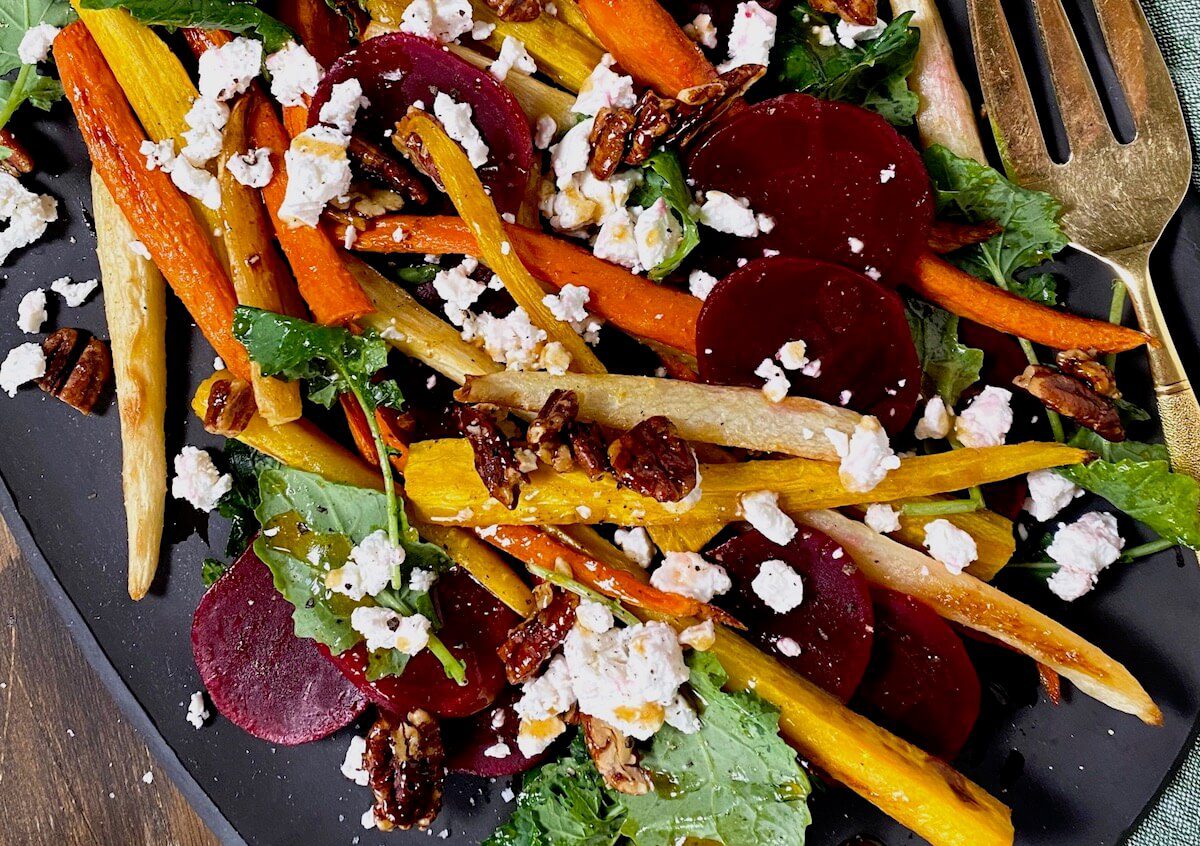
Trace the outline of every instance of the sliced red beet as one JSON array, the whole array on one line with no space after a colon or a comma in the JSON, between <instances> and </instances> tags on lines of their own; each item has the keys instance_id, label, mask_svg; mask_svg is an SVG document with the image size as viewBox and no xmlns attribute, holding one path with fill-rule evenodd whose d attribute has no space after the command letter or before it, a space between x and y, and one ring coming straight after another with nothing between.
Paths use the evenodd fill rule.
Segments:
<instances>
[{"instance_id":1,"label":"sliced red beet","mask_svg":"<svg viewBox=\"0 0 1200 846\"><path fill-rule=\"evenodd\" d=\"M921 385L921 370L900 296L860 274L827 262L781 256L753 261L722 279L708 296L697 320L698 363L701 377L710 383L762 386L765 381L754 373L764 359L773 358L785 342L804 340L809 360L820 361L820 374L807 377L797 370L789 373L793 392L877 416L891 434L904 428L914 412Z\"/></svg>"},{"instance_id":2,"label":"sliced red beet","mask_svg":"<svg viewBox=\"0 0 1200 846\"><path fill-rule=\"evenodd\" d=\"M437 634L454 655L465 663L467 683L461 686L446 677L440 661L425 649L409 661L403 674L371 681L366 678L366 652L361 644L339 655L326 654L369 699L382 708L402 714L416 707L426 708L439 717L453 718L469 716L489 707L505 685L504 667L496 652L509 630L519 622L518 616L477 584L463 571L456 569L441 576L433 590L443 625Z\"/></svg>"},{"instance_id":3,"label":"sliced red beet","mask_svg":"<svg viewBox=\"0 0 1200 846\"><path fill-rule=\"evenodd\" d=\"M879 115L851 104L819 100L805 94L788 94L756 104L723 121L691 151L688 174L696 189L717 190L749 200L751 209L774 218L774 229L753 239L734 238L721 242L721 251L748 258L760 257L764 249L778 250L786 255L825 259L871 274L878 273L889 287L901 285L917 256L925 249L934 206L927 170L915 148Z\"/></svg>"},{"instance_id":4,"label":"sliced red beet","mask_svg":"<svg viewBox=\"0 0 1200 846\"><path fill-rule=\"evenodd\" d=\"M193 617L192 648L200 677L214 705L223 716L255 737L277 744L294 745L323 738L353 721L366 708L367 700L349 681L323 658L314 641L294 636L292 606L276 591L270 570L248 549L203 596Z\"/></svg>"},{"instance_id":5,"label":"sliced red beet","mask_svg":"<svg viewBox=\"0 0 1200 846\"><path fill-rule=\"evenodd\" d=\"M488 73L481 71L429 40L403 33L393 33L370 39L332 65L320 84L309 109L310 124L318 120L321 106L328 100L333 85L351 79L358 79L371 105L360 112L356 130L375 143L386 143L385 132L391 130L413 104L420 100L431 112L438 92L472 107L472 118L489 149L488 161L477 170L500 212L516 212L525 194L534 157L528 121L514 97Z\"/></svg>"},{"instance_id":6,"label":"sliced red beet","mask_svg":"<svg viewBox=\"0 0 1200 846\"><path fill-rule=\"evenodd\" d=\"M512 776L530 769L549 757L551 751L547 750L532 758L527 758L519 751L517 740L519 718L512 706L520 694L518 689L510 687L487 709L469 718L444 722L443 729L447 766L449 771L493 778Z\"/></svg>"},{"instance_id":7,"label":"sliced red beet","mask_svg":"<svg viewBox=\"0 0 1200 846\"><path fill-rule=\"evenodd\" d=\"M803 528L787 546L778 546L756 531L746 532L716 548L711 556L725 567L735 587L722 604L747 626L751 637L757 639L773 656L844 702L854 693L870 660L874 619L869 585L835 541L818 531ZM752 583L764 561L781 559L800 574L803 585L803 601L796 609L780 614L769 607L753 592ZM781 638L790 638L800 650L798 655L788 656L778 647Z\"/></svg>"},{"instance_id":8,"label":"sliced red beet","mask_svg":"<svg viewBox=\"0 0 1200 846\"><path fill-rule=\"evenodd\" d=\"M869 667L856 696L856 703L865 711L879 718L881 724L929 752L948 760L957 756L979 716L981 688L976 671L958 634L929 607L909 596L889 590L876 588L872 590L875 615L875 640Z\"/></svg>"}]
</instances>

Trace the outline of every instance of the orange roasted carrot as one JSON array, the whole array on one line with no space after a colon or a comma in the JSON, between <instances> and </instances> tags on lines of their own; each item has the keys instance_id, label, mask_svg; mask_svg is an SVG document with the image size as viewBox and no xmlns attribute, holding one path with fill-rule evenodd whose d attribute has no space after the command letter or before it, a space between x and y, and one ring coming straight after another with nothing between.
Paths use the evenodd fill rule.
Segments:
<instances>
[{"instance_id":1,"label":"orange roasted carrot","mask_svg":"<svg viewBox=\"0 0 1200 846\"><path fill-rule=\"evenodd\" d=\"M955 314L1000 331L1059 350L1090 349L1107 353L1123 352L1154 341L1151 337L1137 330L1053 309L1008 292L965 272L932 254L924 254L918 260L908 287L926 299Z\"/></svg>"},{"instance_id":2,"label":"orange roasted carrot","mask_svg":"<svg viewBox=\"0 0 1200 846\"><path fill-rule=\"evenodd\" d=\"M301 293L317 322L324 324L341 324L350 322L374 310L372 304L344 263L330 236L321 228L291 227L278 216L288 184L283 155L290 145L290 139L278 117L264 97L255 95L251 112L251 133L256 146L270 149L273 174L271 181L261 190L280 244L291 266Z\"/></svg>"},{"instance_id":3,"label":"orange roasted carrot","mask_svg":"<svg viewBox=\"0 0 1200 846\"><path fill-rule=\"evenodd\" d=\"M688 38L669 13L655 0L578 0L579 7L596 36L621 67L638 81L653 88L662 95L673 98L683 89L709 82L717 77L717 71L694 42Z\"/></svg>"},{"instance_id":4,"label":"orange roasted carrot","mask_svg":"<svg viewBox=\"0 0 1200 846\"><path fill-rule=\"evenodd\" d=\"M597 257L564 239L509 223L506 229L523 263L536 278L559 288L572 284L587 287L591 293L588 309L629 333L690 354L695 354L695 328L701 306L700 300L679 290L657 284ZM460 218L445 216L395 216L377 217L360 232L355 242L355 249L369 252L435 254L455 253L476 255L478 250L474 237ZM399 242L393 236L398 231L405 233Z\"/></svg>"},{"instance_id":5,"label":"orange roasted carrot","mask_svg":"<svg viewBox=\"0 0 1200 846\"><path fill-rule=\"evenodd\" d=\"M323 67L328 68L341 56L354 46L347 21L323 0L284 0L273 6L273 13L296 34L300 43L304 45ZM361 28L365 28L368 22L366 13L348 5L341 8L348 14L355 15Z\"/></svg>"},{"instance_id":6,"label":"orange roasted carrot","mask_svg":"<svg viewBox=\"0 0 1200 846\"><path fill-rule=\"evenodd\" d=\"M283 121L285 129L290 137L294 138L304 132L308 127L308 110L307 106L285 106L283 109Z\"/></svg>"},{"instance_id":7,"label":"orange roasted carrot","mask_svg":"<svg viewBox=\"0 0 1200 846\"><path fill-rule=\"evenodd\" d=\"M368 462L378 466L378 461L373 436L367 424L367 420L361 407L351 394L341 394L339 397L352 437L359 452ZM403 472L408 453L407 439L403 437L389 409L377 409L376 416L385 444L398 453L390 456L391 462L397 471Z\"/></svg>"},{"instance_id":8,"label":"orange roasted carrot","mask_svg":"<svg viewBox=\"0 0 1200 846\"><path fill-rule=\"evenodd\" d=\"M233 312L237 301L232 285L205 232L193 214L186 199L163 170L148 170L139 148L147 138L99 48L82 23L72 24L56 38L57 58L63 87L71 104L94 167L158 267L228 368L241 378L250 380L250 368L246 350L232 335Z\"/></svg>"}]
</instances>

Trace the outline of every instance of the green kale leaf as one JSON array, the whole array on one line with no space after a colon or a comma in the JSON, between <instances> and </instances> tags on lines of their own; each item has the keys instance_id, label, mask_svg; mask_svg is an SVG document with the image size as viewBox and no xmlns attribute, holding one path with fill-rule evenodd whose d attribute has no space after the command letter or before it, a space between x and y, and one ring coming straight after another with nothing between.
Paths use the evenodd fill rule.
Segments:
<instances>
[{"instance_id":1,"label":"green kale leaf","mask_svg":"<svg viewBox=\"0 0 1200 846\"><path fill-rule=\"evenodd\" d=\"M224 463L233 480L233 486L218 502L218 513L230 521L231 527L225 551L226 556L236 557L244 551L260 526L255 512L259 503L259 476L264 470L280 466L278 461L234 439L227 439L223 451Z\"/></svg>"},{"instance_id":2,"label":"green kale leaf","mask_svg":"<svg viewBox=\"0 0 1200 846\"><path fill-rule=\"evenodd\" d=\"M958 334L959 318L949 312L920 300L906 299L906 314L923 372L927 375L948 407L953 407L965 389L978 381L984 360L984 351L961 344Z\"/></svg>"},{"instance_id":3,"label":"green kale leaf","mask_svg":"<svg viewBox=\"0 0 1200 846\"><path fill-rule=\"evenodd\" d=\"M262 41L267 52L277 51L294 38L290 30L278 20L269 15L253 3L236 0L82 0L81 5L83 9L104 9L123 8L142 23L172 28L191 27L208 30L226 30L239 34L256 36Z\"/></svg>"},{"instance_id":4,"label":"green kale leaf","mask_svg":"<svg viewBox=\"0 0 1200 846\"><path fill-rule=\"evenodd\" d=\"M21 0L21 2L9 2L0 4L0 75L6 74L22 66L18 53L20 43L28 29L43 23L62 27L73 21L76 16L68 0Z\"/></svg>"},{"instance_id":5,"label":"green kale leaf","mask_svg":"<svg viewBox=\"0 0 1200 846\"><path fill-rule=\"evenodd\" d=\"M772 64L778 69L778 80L789 89L809 94L823 99L844 101L863 106L878 113L894 125L909 125L914 121L919 105L918 96L909 89L906 80L913 67L920 40L920 30L909 27L912 12L899 15L875 38L846 47L829 34L836 31L837 16L819 14L801 2L782 17L778 59Z\"/></svg>"},{"instance_id":6,"label":"green kale leaf","mask_svg":"<svg viewBox=\"0 0 1200 846\"><path fill-rule=\"evenodd\" d=\"M935 145L924 152L924 158L936 193L939 215L975 223L994 221L1001 227L1001 232L986 242L956 252L951 259L970 273L1040 303L1052 305L1058 300L1053 276L1041 272L1019 280L1016 274L1044 263L1067 245L1067 239L1059 223L1062 207L1050 194L1018 187L993 168L973 160L957 156L945 147Z\"/></svg>"},{"instance_id":7,"label":"green kale leaf","mask_svg":"<svg viewBox=\"0 0 1200 846\"><path fill-rule=\"evenodd\" d=\"M779 736L779 711L751 692L729 693L721 689L728 676L715 657L702 652L692 654L690 686L700 704L701 730L689 736L667 725L656 734L640 765L659 783L670 782L670 796L660 790L641 796L619 795L628 815L621 831L639 846L672 846L687 838L714 841L730 846L803 846L811 817L806 801L811 789L807 776L797 762L794 750Z\"/></svg>"},{"instance_id":8,"label":"green kale leaf","mask_svg":"<svg viewBox=\"0 0 1200 846\"><path fill-rule=\"evenodd\" d=\"M648 275L651 279L660 280L678 268L700 241L699 227L696 219L690 211L691 198L678 157L673 151L661 150L648 158L642 168L643 180L631 199L631 204L647 208L661 198L665 200L667 205L682 226L683 232L682 241L676 250L655 267L648 270Z\"/></svg>"},{"instance_id":9,"label":"green kale leaf","mask_svg":"<svg viewBox=\"0 0 1200 846\"><path fill-rule=\"evenodd\" d=\"M201 575L203 584L206 589L212 586L228 568L229 565L224 562L214 558L205 558L202 564Z\"/></svg>"},{"instance_id":10,"label":"green kale leaf","mask_svg":"<svg viewBox=\"0 0 1200 846\"><path fill-rule=\"evenodd\" d=\"M1081 429L1070 441L1071 445L1096 452L1100 457L1089 464L1060 468L1058 472L1081 487L1105 499L1118 509L1144 524L1165 539L1200 551L1200 485L1191 477L1171 471L1166 446L1130 441L1112 443L1087 429Z\"/></svg>"}]
</instances>

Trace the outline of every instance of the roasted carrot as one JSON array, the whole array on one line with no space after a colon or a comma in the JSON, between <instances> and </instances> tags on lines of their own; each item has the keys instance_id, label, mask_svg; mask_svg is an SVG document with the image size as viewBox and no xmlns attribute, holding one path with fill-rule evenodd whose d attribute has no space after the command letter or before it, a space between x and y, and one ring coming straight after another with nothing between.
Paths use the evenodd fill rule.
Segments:
<instances>
[{"instance_id":1,"label":"roasted carrot","mask_svg":"<svg viewBox=\"0 0 1200 846\"><path fill-rule=\"evenodd\" d=\"M596 257L589 252L563 239L509 223L506 230L521 260L536 278L557 288L570 284L588 287L590 291L589 310L627 332L690 354L695 354L695 327L701 306L700 300L676 289L656 284ZM442 216L396 216L377 217L358 236L354 249L368 252L432 254L453 253L479 255L479 249L473 236L461 218ZM400 241L394 239L397 232L404 233Z\"/></svg>"},{"instance_id":2,"label":"roasted carrot","mask_svg":"<svg viewBox=\"0 0 1200 846\"><path fill-rule=\"evenodd\" d=\"M354 47L348 21L323 0L284 0L273 6L273 13L296 34L297 38L323 67L328 68L342 55ZM367 15L356 9L357 4L337 7L352 15L358 12L364 20ZM365 25L365 21L360 19L361 24Z\"/></svg>"},{"instance_id":3,"label":"roasted carrot","mask_svg":"<svg viewBox=\"0 0 1200 846\"><path fill-rule=\"evenodd\" d=\"M696 44L685 34L672 17L656 0L579 0L578 5L592 31L621 67L638 81L653 88L664 96L675 97L681 90L712 81L717 75L716 70Z\"/></svg>"},{"instance_id":4,"label":"roasted carrot","mask_svg":"<svg viewBox=\"0 0 1200 846\"><path fill-rule=\"evenodd\" d=\"M286 192L288 179L284 163L284 153L290 145L290 140L282 124L264 97L254 96L250 115L251 133L255 146L269 148L274 173L271 182L261 190L280 244L291 266L301 293L318 323L326 324L343 324L373 311L372 304L346 266L338 249L324 230L305 226L291 227L278 216Z\"/></svg>"},{"instance_id":5,"label":"roasted carrot","mask_svg":"<svg viewBox=\"0 0 1200 846\"><path fill-rule=\"evenodd\" d=\"M1124 352L1155 340L1138 330L1053 309L1008 292L965 272L932 254L925 254L919 258L908 284L911 289L926 299L953 313L994 329L1060 350L1089 349L1107 353Z\"/></svg>"},{"instance_id":6,"label":"roasted carrot","mask_svg":"<svg viewBox=\"0 0 1200 846\"><path fill-rule=\"evenodd\" d=\"M946 254L964 247L985 242L1004 231L997 221L985 221L978 223L972 223L938 220L933 223L928 240L928 244L931 251L938 254Z\"/></svg>"},{"instance_id":7,"label":"roasted carrot","mask_svg":"<svg viewBox=\"0 0 1200 846\"><path fill-rule=\"evenodd\" d=\"M238 377L249 380L250 368L245 348L232 336L232 322L236 299L232 285L205 232L192 213L187 200L162 170L147 170L139 145L147 139L99 48L83 24L75 22L56 38L56 55L63 87L74 111L92 162L138 237L215 350Z\"/></svg>"},{"instance_id":8,"label":"roasted carrot","mask_svg":"<svg viewBox=\"0 0 1200 846\"><path fill-rule=\"evenodd\" d=\"M361 455L367 460L377 465L378 461L373 436L367 425L367 420L361 407L351 394L341 394L339 398L356 447ZM403 472L408 452L407 440L401 436L394 419L388 414L386 409L379 409L376 413L376 419L380 427L385 444L398 454L390 455L390 461L397 471Z\"/></svg>"},{"instance_id":9,"label":"roasted carrot","mask_svg":"<svg viewBox=\"0 0 1200 846\"><path fill-rule=\"evenodd\" d=\"M308 108L305 106L285 106L283 109L283 124L290 138L294 138L304 132L308 127Z\"/></svg>"}]
</instances>

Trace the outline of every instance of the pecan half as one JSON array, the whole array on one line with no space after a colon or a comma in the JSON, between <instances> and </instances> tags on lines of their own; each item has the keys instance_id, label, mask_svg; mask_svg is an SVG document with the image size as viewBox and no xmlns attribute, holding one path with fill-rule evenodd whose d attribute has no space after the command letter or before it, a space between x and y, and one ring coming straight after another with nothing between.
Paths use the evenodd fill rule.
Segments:
<instances>
[{"instance_id":1,"label":"pecan half","mask_svg":"<svg viewBox=\"0 0 1200 846\"><path fill-rule=\"evenodd\" d=\"M581 713L580 720L587 749L598 771L609 788L628 795L644 795L652 789L652 783L647 773L638 766L632 740L609 724L597 718Z\"/></svg>"},{"instance_id":2,"label":"pecan half","mask_svg":"<svg viewBox=\"0 0 1200 846\"><path fill-rule=\"evenodd\" d=\"M458 428L473 448L475 469L491 495L510 510L516 506L521 484L528 479L519 469L519 461L511 444L499 429L495 419L487 410L480 406L457 405L453 411Z\"/></svg>"},{"instance_id":3,"label":"pecan half","mask_svg":"<svg viewBox=\"0 0 1200 846\"><path fill-rule=\"evenodd\" d=\"M415 709L404 718L383 712L368 732L363 761L369 776L368 783L374 798L374 812L378 828L384 832L394 829L427 828L440 812L445 774L445 756L438 723L431 715L422 709Z\"/></svg>"},{"instance_id":4,"label":"pecan half","mask_svg":"<svg viewBox=\"0 0 1200 846\"><path fill-rule=\"evenodd\" d=\"M20 142L9 128L0 129L0 146L6 147L10 152L6 158L0 161L0 169L14 176L32 173L34 167L34 162L26 147Z\"/></svg>"},{"instance_id":5,"label":"pecan half","mask_svg":"<svg viewBox=\"0 0 1200 846\"><path fill-rule=\"evenodd\" d=\"M223 378L214 382L210 390L203 422L205 430L213 434L229 437L234 437L245 429L256 412L257 408L251 384L236 378Z\"/></svg>"},{"instance_id":6,"label":"pecan half","mask_svg":"<svg viewBox=\"0 0 1200 846\"><path fill-rule=\"evenodd\" d=\"M1013 380L1015 385L1027 391L1049 408L1094 431L1109 441L1117 442L1125 440L1125 431L1114 403L1082 381L1046 365L1029 365L1023 373Z\"/></svg>"},{"instance_id":7,"label":"pecan half","mask_svg":"<svg viewBox=\"0 0 1200 846\"><path fill-rule=\"evenodd\" d=\"M1114 400L1121 398L1121 393L1116 384L1115 376L1109 368L1095 358L1094 353L1075 349L1059 352L1056 357L1056 364L1063 372L1086 383L1099 394Z\"/></svg>"},{"instance_id":8,"label":"pecan half","mask_svg":"<svg viewBox=\"0 0 1200 846\"><path fill-rule=\"evenodd\" d=\"M539 610L510 631L506 640L497 651L505 666L506 676L510 684L518 684L530 680L539 673L554 651L567 636L574 624L578 597L566 591L542 584L534 592L549 596L546 603L539 602Z\"/></svg>"},{"instance_id":9,"label":"pecan half","mask_svg":"<svg viewBox=\"0 0 1200 846\"><path fill-rule=\"evenodd\" d=\"M694 490L698 482L698 471L696 455L690 444L680 437L674 424L667 417L655 416L642 421L611 444L608 453L609 460L619 484L662 502L679 502Z\"/></svg>"},{"instance_id":10,"label":"pecan half","mask_svg":"<svg viewBox=\"0 0 1200 846\"><path fill-rule=\"evenodd\" d=\"M814 10L819 12L838 15L847 22L866 26L874 25L877 20L877 5L876 0L814 0L811 5Z\"/></svg>"},{"instance_id":11,"label":"pecan half","mask_svg":"<svg viewBox=\"0 0 1200 846\"><path fill-rule=\"evenodd\" d=\"M928 244L933 253L946 254L965 247L985 242L1001 232L1003 228L995 221L986 221L974 224L941 220L935 220L932 226L928 238Z\"/></svg>"},{"instance_id":12,"label":"pecan half","mask_svg":"<svg viewBox=\"0 0 1200 846\"><path fill-rule=\"evenodd\" d=\"M106 394L113 381L113 364L108 346L85 331L71 328L62 328L49 335L42 344L46 360L46 372L37 384L44 391L61 400L86 415L95 410Z\"/></svg>"},{"instance_id":13,"label":"pecan half","mask_svg":"<svg viewBox=\"0 0 1200 846\"><path fill-rule=\"evenodd\" d=\"M677 103L673 100L660 97L653 91L648 89L643 94L634 111L635 124L628 138L628 148L624 158L625 163L631 165L639 165L647 159L658 141L668 133L673 123L672 111Z\"/></svg>"},{"instance_id":14,"label":"pecan half","mask_svg":"<svg viewBox=\"0 0 1200 846\"><path fill-rule=\"evenodd\" d=\"M613 175L625 156L627 137L634 128L636 121L633 111L622 107L603 107L595 117L589 140L591 151L589 159L589 170L597 179L605 180Z\"/></svg>"},{"instance_id":15,"label":"pecan half","mask_svg":"<svg viewBox=\"0 0 1200 846\"><path fill-rule=\"evenodd\" d=\"M569 441L575 464L584 471L590 480L595 481L607 472L610 468L606 446L599 425L576 420L569 433Z\"/></svg>"},{"instance_id":16,"label":"pecan half","mask_svg":"<svg viewBox=\"0 0 1200 846\"><path fill-rule=\"evenodd\" d=\"M493 10L502 20L512 22L528 22L536 19L542 13L543 7L541 0L485 0L487 6Z\"/></svg>"},{"instance_id":17,"label":"pecan half","mask_svg":"<svg viewBox=\"0 0 1200 846\"><path fill-rule=\"evenodd\" d=\"M400 194L410 201L418 205L427 203L430 197L427 188L407 164L397 159L379 146L358 137L351 137L347 152L363 174L377 181Z\"/></svg>"},{"instance_id":18,"label":"pecan half","mask_svg":"<svg viewBox=\"0 0 1200 846\"><path fill-rule=\"evenodd\" d=\"M676 119L674 125L665 137L665 142L686 146L696 137L704 126L721 115L759 79L766 73L764 65L748 64L728 70L713 81L682 90L677 96L679 104L675 111Z\"/></svg>"}]
</instances>

